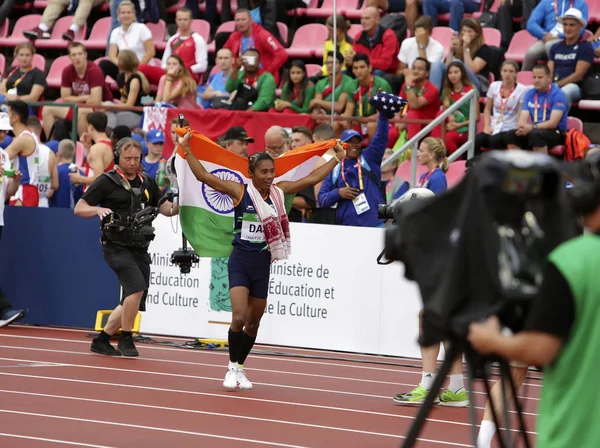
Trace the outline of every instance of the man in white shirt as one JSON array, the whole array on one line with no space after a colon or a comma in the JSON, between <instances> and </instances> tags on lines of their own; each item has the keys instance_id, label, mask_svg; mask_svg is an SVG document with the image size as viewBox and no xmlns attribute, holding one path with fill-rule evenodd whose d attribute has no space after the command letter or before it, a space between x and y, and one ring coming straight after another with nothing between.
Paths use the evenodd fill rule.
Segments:
<instances>
[{"instance_id":1,"label":"man in white shirt","mask_svg":"<svg viewBox=\"0 0 600 448\"><path fill-rule=\"evenodd\" d=\"M29 116L26 122L27 129L34 133L40 142L39 147L40 155L38 169L38 182L39 200L38 207L49 208L49 200L58 188L59 184L57 166L57 160L53 151L47 146L41 142L42 125L36 116Z\"/></svg>"}]
</instances>

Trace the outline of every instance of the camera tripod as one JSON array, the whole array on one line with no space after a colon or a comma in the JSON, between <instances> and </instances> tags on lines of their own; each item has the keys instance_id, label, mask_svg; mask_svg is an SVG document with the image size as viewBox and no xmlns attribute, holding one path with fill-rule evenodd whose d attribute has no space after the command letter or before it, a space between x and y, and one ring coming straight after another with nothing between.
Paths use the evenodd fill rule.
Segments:
<instances>
[{"instance_id":1,"label":"camera tripod","mask_svg":"<svg viewBox=\"0 0 600 448\"><path fill-rule=\"evenodd\" d=\"M472 350L466 341L452 340L449 345L445 358L425 401L420 408L406 438L401 446L403 448L409 448L413 447L433 406L435 399L438 395L454 361L464 352L466 359L470 415L472 427L473 446L476 446L477 436L477 420L474 401L473 382L475 378L483 379L487 397L490 402L493 417L497 430L497 437L502 448L511 448L516 445L511 442L510 431L510 423L505 383L509 383L511 397L514 403L520 429L519 433L523 440L525 448L531 447L527 434L521 406L517 397L517 389L513 380L508 362L504 359L483 357ZM500 365L500 379L503 385L502 389L503 393L504 410L503 415L508 434L508 445L500 431L500 423L490 391L489 378L487 370L493 361L498 361Z\"/></svg>"}]
</instances>

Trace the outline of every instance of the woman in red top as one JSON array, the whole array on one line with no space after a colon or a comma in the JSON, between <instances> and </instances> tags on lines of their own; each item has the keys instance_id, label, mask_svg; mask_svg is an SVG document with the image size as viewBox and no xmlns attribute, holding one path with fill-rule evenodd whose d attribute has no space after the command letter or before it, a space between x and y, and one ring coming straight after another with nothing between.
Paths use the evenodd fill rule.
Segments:
<instances>
[{"instance_id":1,"label":"woman in red top","mask_svg":"<svg viewBox=\"0 0 600 448\"><path fill-rule=\"evenodd\" d=\"M464 95L475 88L473 84L470 80L464 65L460 62L456 61L449 64L447 71L441 96L443 109L447 109ZM457 110L454 114L449 116L445 122L446 134L445 142L448 154L452 154L468 140L468 131L470 120L470 102L467 102ZM440 138L441 134L441 126L437 126L432 132L432 136ZM477 106L475 120L479 120L480 111Z\"/></svg>"}]
</instances>

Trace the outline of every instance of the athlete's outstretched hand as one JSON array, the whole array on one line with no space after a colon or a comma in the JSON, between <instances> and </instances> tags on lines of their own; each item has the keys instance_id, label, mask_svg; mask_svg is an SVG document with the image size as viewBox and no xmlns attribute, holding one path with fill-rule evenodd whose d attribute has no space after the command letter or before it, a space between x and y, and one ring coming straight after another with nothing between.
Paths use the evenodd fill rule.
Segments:
<instances>
[{"instance_id":1,"label":"athlete's outstretched hand","mask_svg":"<svg viewBox=\"0 0 600 448\"><path fill-rule=\"evenodd\" d=\"M186 154L190 151L189 142L191 138L191 134L190 129L189 127L186 133L183 137L179 136L178 137L178 142L181 146L183 150L184 153Z\"/></svg>"},{"instance_id":2,"label":"athlete's outstretched hand","mask_svg":"<svg viewBox=\"0 0 600 448\"><path fill-rule=\"evenodd\" d=\"M336 146L334 148L335 153L338 159L341 160L345 157L346 153L346 151L339 140Z\"/></svg>"}]
</instances>

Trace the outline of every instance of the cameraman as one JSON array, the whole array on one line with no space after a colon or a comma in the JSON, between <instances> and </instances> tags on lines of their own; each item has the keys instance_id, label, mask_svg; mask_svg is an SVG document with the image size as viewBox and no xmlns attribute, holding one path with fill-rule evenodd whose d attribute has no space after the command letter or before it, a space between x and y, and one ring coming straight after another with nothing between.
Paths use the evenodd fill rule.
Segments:
<instances>
[{"instance_id":1,"label":"cameraman","mask_svg":"<svg viewBox=\"0 0 600 448\"><path fill-rule=\"evenodd\" d=\"M90 351L109 356L139 356L133 341L131 330L138 311L145 311L145 301L149 285L151 260L147 250L150 242L155 237L150 222L139 230L123 225L127 219L132 217L147 207L158 207L162 195L155 180L139 171L142 147L134 138L123 138L117 144L114 155L115 169L98 177L84 194L75 207L75 215L86 218L100 217L103 224L101 242L103 246L103 255L109 266L115 271L123 290L121 302L111 314L104 329L92 342ZM160 205L159 212L166 216L177 215L178 207L167 201ZM117 350L109 343L111 336L117 332L120 327L122 331ZM113 220L117 220L120 216L120 220L111 226ZM106 219L111 219L107 226Z\"/></svg>"},{"instance_id":2,"label":"cameraman","mask_svg":"<svg viewBox=\"0 0 600 448\"><path fill-rule=\"evenodd\" d=\"M474 323L470 325L469 340L475 349L484 354L493 354L528 365L544 365L544 380L538 419L538 448L574 446L585 448L597 446L600 439L600 407L593 389L600 366L598 355L600 348L600 300L600 283L597 272L600 261L600 152L588 156L584 164L588 173L583 173L580 180L574 182L573 192L575 207L582 216L587 232L558 246L549 256L538 298L533 302L524 331L508 337L501 333L498 319L494 315L485 323Z\"/></svg>"}]
</instances>

